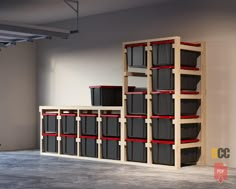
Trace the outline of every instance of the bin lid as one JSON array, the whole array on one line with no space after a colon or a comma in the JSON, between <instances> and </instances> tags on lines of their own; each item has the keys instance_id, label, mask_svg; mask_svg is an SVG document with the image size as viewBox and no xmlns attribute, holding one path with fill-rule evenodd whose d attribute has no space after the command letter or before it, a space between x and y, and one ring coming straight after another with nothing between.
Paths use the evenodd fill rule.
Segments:
<instances>
[{"instance_id":1,"label":"bin lid","mask_svg":"<svg viewBox=\"0 0 236 189\"><path fill-rule=\"evenodd\" d=\"M148 141L145 139L136 139L130 138L126 138L126 141L131 142L139 142L146 143Z\"/></svg>"},{"instance_id":2,"label":"bin lid","mask_svg":"<svg viewBox=\"0 0 236 189\"><path fill-rule=\"evenodd\" d=\"M159 90L155 91L152 91L151 94L173 94L176 92L173 90ZM197 91L191 91L183 90L182 89L181 94L184 94L195 95L200 93Z\"/></svg>"},{"instance_id":3,"label":"bin lid","mask_svg":"<svg viewBox=\"0 0 236 189\"><path fill-rule=\"evenodd\" d=\"M155 41L151 42L151 45L158 44L173 44L174 42L174 40L164 40L160 41ZM183 45L192 46L196 47L200 47L202 45L200 43L196 43L184 42L180 42L182 46Z\"/></svg>"},{"instance_id":4,"label":"bin lid","mask_svg":"<svg viewBox=\"0 0 236 189\"><path fill-rule=\"evenodd\" d=\"M98 137L96 136L80 136L80 138L91 139L98 139Z\"/></svg>"},{"instance_id":5,"label":"bin lid","mask_svg":"<svg viewBox=\"0 0 236 189\"><path fill-rule=\"evenodd\" d=\"M147 118L147 116L145 115L126 115L125 118Z\"/></svg>"},{"instance_id":6,"label":"bin lid","mask_svg":"<svg viewBox=\"0 0 236 189\"><path fill-rule=\"evenodd\" d=\"M173 140L153 140L150 142L154 143L163 144L175 144L175 141ZM181 140L181 144L188 143L192 143L199 142L199 139L193 139L191 140Z\"/></svg>"},{"instance_id":7,"label":"bin lid","mask_svg":"<svg viewBox=\"0 0 236 189\"><path fill-rule=\"evenodd\" d=\"M101 117L105 117L116 118L120 118L120 114L102 114Z\"/></svg>"},{"instance_id":8,"label":"bin lid","mask_svg":"<svg viewBox=\"0 0 236 189\"><path fill-rule=\"evenodd\" d=\"M42 133L42 136L58 136L58 134L56 133Z\"/></svg>"},{"instance_id":9,"label":"bin lid","mask_svg":"<svg viewBox=\"0 0 236 189\"><path fill-rule=\"evenodd\" d=\"M109 140L116 141L120 141L120 138L116 138L106 137L101 137L102 140Z\"/></svg>"},{"instance_id":10,"label":"bin lid","mask_svg":"<svg viewBox=\"0 0 236 189\"><path fill-rule=\"evenodd\" d=\"M79 114L80 117L97 117L99 115L97 114Z\"/></svg>"},{"instance_id":11,"label":"bin lid","mask_svg":"<svg viewBox=\"0 0 236 189\"><path fill-rule=\"evenodd\" d=\"M156 119L174 119L175 117L174 116L170 116L166 115L167 116L153 115L155 116L151 116L151 118ZM199 118L199 116L195 115L187 115L185 116L181 116L181 119L192 119Z\"/></svg>"},{"instance_id":12,"label":"bin lid","mask_svg":"<svg viewBox=\"0 0 236 189\"><path fill-rule=\"evenodd\" d=\"M125 45L125 48L132 47L146 46L147 46L147 43L137 43L133 44L129 44Z\"/></svg>"},{"instance_id":13,"label":"bin lid","mask_svg":"<svg viewBox=\"0 0 236 189\"><path fill-rule=\"evenodd\" d=\"M202 45L199 43L195 43L185 42L181 42L182 45L186 45L191 46L200 47Z\"/></svg>"},{"instance_id":14,"label":"bin lid","mask_svg":"<svg viewBox=\"0 0 236 189\"><path fill-rule=\"evenodd\" d=\"M62 137L75 138L77 138L77 135L73 134L61 134Z\"/></svg>"},{"instance_id":15,"label":"bin lid","mask_svg":"<svg viewBox=\"0 0 236 189\"><path fill-rule=\"evenodd\" d=\"M62 113L61 116L73 116L71 117L75 116L74 117L78 115L75 113Z\"/></svg>"}]
</instances>

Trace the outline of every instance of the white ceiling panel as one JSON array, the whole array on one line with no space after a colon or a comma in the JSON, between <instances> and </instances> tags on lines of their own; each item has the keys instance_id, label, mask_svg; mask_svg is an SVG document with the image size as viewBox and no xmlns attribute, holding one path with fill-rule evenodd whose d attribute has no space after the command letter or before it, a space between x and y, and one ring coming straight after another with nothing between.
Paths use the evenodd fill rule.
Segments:
<instances>
[{"instance_id":1,"label":"white ceiling panel","mask_svg":"<svg viewBox=\"0 0 236 189\"><path fill-rule=\"evenodd\" d=\"M16 22L21 22L31 24L37 24L53 22L72 18L76 16L74 12L64 3L64 0L0 0L0 20L4 20ZM105 13L118 11L133 8L151 5L161 3L165 1L172 1L170 0L80 0L80 17L88 16Z\"/></svg>"}]
</instances>

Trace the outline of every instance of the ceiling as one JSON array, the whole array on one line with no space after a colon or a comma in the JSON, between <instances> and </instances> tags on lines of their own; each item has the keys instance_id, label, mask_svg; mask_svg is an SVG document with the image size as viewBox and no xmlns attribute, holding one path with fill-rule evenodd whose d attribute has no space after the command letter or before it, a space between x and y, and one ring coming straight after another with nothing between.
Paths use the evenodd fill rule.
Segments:
<instances>
[{"instance_id":1,"label":"ceiling","mask_svg":"<svg viewBox=\"0 0 236 189\"><path fill-rule=\"evenodd\" d=\"M64 3L64 0L0 0L0 20L5 20L9 21L25 23L30 24L40 24L54 22L69 19L75 17L75 13ZM127 9L132 8L146 6L161 3L165 1L171 1L169 0L79 0L80 6L79 11L80 17L88 16L105 13L118 11Z\"/></svg>"}]
</instances>

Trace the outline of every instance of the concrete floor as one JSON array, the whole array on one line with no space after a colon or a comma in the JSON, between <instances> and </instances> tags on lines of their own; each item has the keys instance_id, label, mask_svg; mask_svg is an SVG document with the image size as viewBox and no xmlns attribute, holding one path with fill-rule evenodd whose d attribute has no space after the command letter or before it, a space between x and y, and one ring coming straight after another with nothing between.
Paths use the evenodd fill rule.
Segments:
<instances>
[{"instance_id":1,"label":"concrete floor","mask_svg":"<svg viewBox=\"0 0 236 189\"><path fill-rule=\"evenodd\" d=\"M168 189L172 188L177 189L188 189L192 188L197 189L214 189L218 188L223 189L236 189L236 169L229 169L229 173L228 180L221 184L218 183L214 178L214 171L213 167L185 167L178 171L172 170L174 171L138 166L124 165L74 159L40 156L39 151L21 151L17 152L0 152L0 189L59 189L63 188L70 189L147 189Z\"/></svg>"}]
</instances>

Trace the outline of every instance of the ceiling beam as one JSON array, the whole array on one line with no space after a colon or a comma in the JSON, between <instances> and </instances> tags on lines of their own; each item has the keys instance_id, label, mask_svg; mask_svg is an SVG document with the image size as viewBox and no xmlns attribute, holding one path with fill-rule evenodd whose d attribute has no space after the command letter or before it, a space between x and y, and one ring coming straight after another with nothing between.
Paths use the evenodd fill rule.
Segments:
<instances>
[{"instance_id":1,"label":"ceiling beam","mask_svg":"<svg viewBox=\"0 0 236 189\"><path fill-rule=\"evenodd\" d=\"M9 39L16 39L14 38L22 39L26 39L30 37L27 36L14 34L3 32L0 31L0 38Z\"/></svg>"},{"instance_id":2,"label":"ceiling beam","mask_svg":"<svg viewBox=\"0 0 236 189\"><path fill-rule=\"evenodd\" d=\"M30 25L13 23L12 22L0 21L0 30L2 30L7 31L5 33L13 31L16 32L29 34L36 35L41 35L51 37L57 37L67 39L71 33L69 30L65 30L56 28L39 26Z\"/></svg>"},{"instance_id":3,"label":"ceiling beam","mask_svg":"<svg viewBox=\"0 0 236 189\"><path fill-rule=\"evenodd\" d=\"M13 41L13 40L2 38L0 38L0 43L8 43Z\"/></svg>"}]
</instances>

